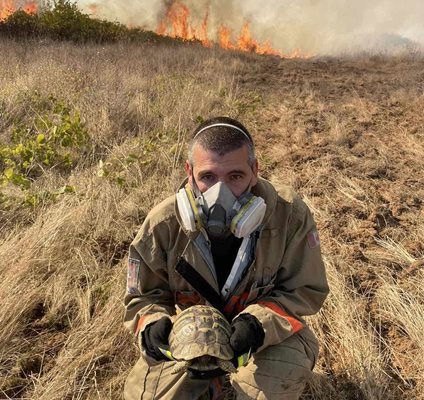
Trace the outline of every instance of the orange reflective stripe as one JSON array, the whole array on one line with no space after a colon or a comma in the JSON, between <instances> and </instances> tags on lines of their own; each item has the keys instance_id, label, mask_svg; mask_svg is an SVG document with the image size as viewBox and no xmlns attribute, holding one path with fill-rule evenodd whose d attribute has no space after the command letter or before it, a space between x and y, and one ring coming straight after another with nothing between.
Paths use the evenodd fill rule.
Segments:
<instances>
[{"instance_id":1,"label":"orange reflective stripe","mask_svg":"<svg viewBox=\"0 0 424 400\"><path fill-rule=\"evenodd\" d=\"M245 305L247 298L249 294L249 292L244 292L241 296L238 302L236 303L235 308L237 313L239 313L245 309Z\"/></svg>"},{"instance_id":2,"label":"orange reflective stripe","mask_svg":"<svg viewBox=\"0 0 424 400\"><path fill-rule=\"evenodd\" d=\"M202 299L201 299L200 295L196 292L189 293L178 291L176 293L176 300L177 304L187 307L194 306L192 305L200 304Z\"/></svg>"},{"instance_id":3,"label":"orange reflective stripe","mask_svg":"<svg viewBox=\"0 0 424 400\"><path fill-rule=\"evenodd\" d=\"M249 294L249 292L243 292L242 295L238 296L234 295L229 299L223 310L224 314L229 315L230 315L234 312L239 313L245 309L245 304Z\"/></svg>"},{"instance_id":4,"label":"orange reflective stripe","mask_svg":"<svg viewBox=\"0 0 424 400\"><path fill-rule=\"evenodd\" d=\"M147 315L145 316L141 316L138 321L135 333L137 336L138 334L142 329L144 327L144 323L146 319L149 316Z\"/></svg>"},{"instance_id":5,"label":"orange reflective stripe","mask_svg":"<svg viewBox=\"0 0 424 400\"><path fill-rule=\"evenodd\" d=\"M210 386L212 390L212 400L217 400L221 398L222 398L223 390L222 392L223 387L223 383L222 382L221 377L216 377L211 381Z\"/></svg>"},{"instance_id":6,"label":"orange reflective stripe","mask_svg":"<svg viewBox=\"0 0 424 400\"><path fill-rule=\"evenodd\" d=\"M261 301L257 303L270 309L278 314L288 321L292 328L295 333L299 331L303 328L303 326L301 322L295 318L289 315L285 310L281 308L276 304L272 302L265 301Z\"/></svg>"},{"instance_id":7,"label":"orange reflective stripe","mask_svg":"<svg viewBox=\"0 0 424 400\"><path fill-rule=\"evenodd\" d=\"M236 304L240 297L241 296L235 296L235 295L231 297L228 302L225 306L223 310L225 314L231 314Z\"/></svg>"}]
</instances>

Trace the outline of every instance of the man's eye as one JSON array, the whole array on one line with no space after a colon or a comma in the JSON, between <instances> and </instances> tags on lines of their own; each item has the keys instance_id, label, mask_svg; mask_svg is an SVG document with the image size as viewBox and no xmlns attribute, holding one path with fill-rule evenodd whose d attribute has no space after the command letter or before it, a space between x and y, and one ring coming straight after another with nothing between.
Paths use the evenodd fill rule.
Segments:
<instances>
[{"instance_id":1,"label":"man's eye","mask_svg":"<svg viewBox=\"0 0 424 400\"><path fill-rule=\"evenodd\" d=\"M214 176L212 175L205 175L201 177L201 180L206 182L210 182L214 180Z\"/></svg>"},{"instance_id":2,"label":"man's eye","mask_svg":"<svg viewBox=\"0 0 424 400\"><path fill-rule=\"evenodd\" d=\"M238 180L242 179L243 177L242 175L238 174L234 175L231 175L231 180L235 181Z\"/></svg>"}]
</instances>

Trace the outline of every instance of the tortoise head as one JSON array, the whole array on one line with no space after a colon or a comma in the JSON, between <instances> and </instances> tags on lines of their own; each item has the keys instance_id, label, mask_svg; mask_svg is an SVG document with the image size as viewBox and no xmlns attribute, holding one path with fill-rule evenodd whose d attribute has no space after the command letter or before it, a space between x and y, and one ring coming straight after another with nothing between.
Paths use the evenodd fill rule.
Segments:
<instances>
[{"instance_id":1,"label":"tortoise head","mask_svg":"<svg viewBox=\"0 0 424 400\"><path fill-rule=\"evenodd\" d=\"M201 371L208 371L213 370L220 367L223 371L233 373L237 372L237 369L230 360L215 359L214 357L206 356L196 358L192 360L187 361L185 360L177 362L171 372L173 374L180 372L185 372L189 368Z\"/></svg>"}]
</instances>

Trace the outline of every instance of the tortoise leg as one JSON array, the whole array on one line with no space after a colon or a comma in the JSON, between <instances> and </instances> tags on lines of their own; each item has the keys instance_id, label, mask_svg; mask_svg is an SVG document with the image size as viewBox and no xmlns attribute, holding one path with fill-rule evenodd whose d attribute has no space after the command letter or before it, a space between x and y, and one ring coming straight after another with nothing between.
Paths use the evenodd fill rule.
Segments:
<instances>
[{"instance_id":1,"label":"tortoise leg","mask_svg":"<svg viewBox=\"0 0 424 400\"><path fill-rule=\"evenodd\" d=\"M171 372L171 374L175 374L179 372L183 372L187 370L191 363L190 361L178 361L174 367Z\"/></svg>"},{"instance_id":2,"label":"tortoise leg","mask_svg":"<svg viewBox=\"0 0 424 400\"><path fill-rule=\"evenodd\" d=\"M233 373L237 372L237 369L230 360L224 360L218 359L217 363L219 367L223 370L227 372Z\"/></svg>"}]
</instances>

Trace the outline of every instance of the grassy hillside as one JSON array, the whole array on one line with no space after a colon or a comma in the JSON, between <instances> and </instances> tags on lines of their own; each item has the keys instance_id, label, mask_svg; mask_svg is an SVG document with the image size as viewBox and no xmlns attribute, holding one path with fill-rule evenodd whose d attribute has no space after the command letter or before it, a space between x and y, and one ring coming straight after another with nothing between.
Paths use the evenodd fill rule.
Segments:
<instances>
[{"instance_id":1,"label":"grassy hillside","mask_svg":"<svg viewBox=\"0 0 424 400\"><path fill-rule=\"evenodd\" d=\"M0 39L0 302L0 398L63 399L120 399L125 378L138 352L122 325L127 248L149 209L176 189L182 176L188 135L201 120L219 114L241 119L250 129L258 145L261 174L277 184L292 184L312 209L318 224L332 292L319 316L309 319L322 344L321 353L314 379L302 399L330 400L424 399L424 294L422 289L424 254L423 171L424 147L424 61L420 57L291 60L203 49L199 46L141 45L120 43L97 45Z\"/></svg>"}]
</instances>

